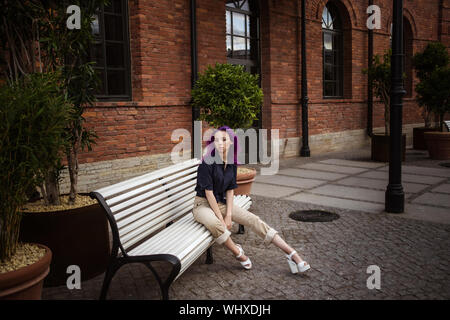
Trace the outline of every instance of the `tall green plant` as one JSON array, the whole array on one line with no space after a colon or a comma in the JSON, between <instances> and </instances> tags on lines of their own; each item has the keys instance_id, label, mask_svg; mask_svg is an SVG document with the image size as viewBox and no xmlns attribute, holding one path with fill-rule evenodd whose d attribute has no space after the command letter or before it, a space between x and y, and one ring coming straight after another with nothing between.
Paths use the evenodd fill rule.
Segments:
<instances>
[{"instance_id":1,"label":"tall green plant","mask_svg":"<svg viewBox=\"0 0 450 320\"><path fill-rule=\"evenodd\" d=\"M363 73L368 75L369 80L372 84L374 90L375 96L379 98L384 105L385 132L386 136L390 134L390 100L391 78L391 60L392 50L390 49L384 53L382 61L380 55L375 55L373 58L373 62L371 68L363 69Z\"/></svg>"},{"instance_id":2,"label":"tall green plant","mask_svg":"<svg viewBox=\"0 0 450 320\"><path fill-rule=\"evenodd\" d=\"M438 83L436 82L438 74L445 75L450 59L447 49L441 42L430 42L423 51L415 54L413 60L413 64L416 70L416 74L420 81L416 86L417 99L418 103L423 109L422 115L425 123L425 127L431 127L431 116L433 109L441 117L442 116L442 109L445 109L445 97L440 97L443 95L450 95L448 90L443 92L436 90L438 88L445 89L447 84L448 78L442 78L442 83ZM442 118L440 118L441 132L442 130ZM438 86L433 87L430 85L433 83Z\"/></svg>"},{"instance_id":3,"label":"tall green plant","mask_svg":"<svg viewBox=\"0 0 450 320\"><path fill-rule=\"evenodd\" d=\"M27 191L35 188L43 182L48 171L52 168L57 167L61 159L61 145L65 144L63 133L67 125L67 116L71 111L71 104L61 92L60 81L60 75L56 73L37 73L26 75L20 79L0 87L0 228L0 260L4 261L10 258L15 252L18 240L21 217L17 210L27 201Z\"/></svg>"},{"instance_id":4,"label":"tall green plant","mask_svg":"<svg viewBox=\"0 0 450 320\"><path fill-rule=\"evenodd\" d=\"M251 126L254 120L258 119L258 114L262 103L263 95L262 91L258 84L258 75L253 75L245 71L243 66L227 64L222 64L216 63L215 67L209 66L203 74L201 74L192 91L193 106L200 108L201 112L200 119L204 120L214 127L219 127L225 125L235 129L240 128L247 128Z\"/></svg>"}]
</instances>

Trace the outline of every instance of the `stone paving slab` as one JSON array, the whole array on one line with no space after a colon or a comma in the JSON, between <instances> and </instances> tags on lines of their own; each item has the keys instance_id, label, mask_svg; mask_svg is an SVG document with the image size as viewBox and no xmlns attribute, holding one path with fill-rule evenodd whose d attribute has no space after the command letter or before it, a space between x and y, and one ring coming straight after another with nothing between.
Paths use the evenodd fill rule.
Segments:
<instances>
[{"instance_id":1,"label":"stone paving slab","mask_svg":"<svg viewBox=\"0 0 450 320\"><path fill-rule=\"evenodd\" d=\"M446 178L443 178L427 176L408 174L402 174L402 181L416 183L433 185L434 184L440 183L446 180ZM370 171L357 175L357 177L359 177L377 179L388 181L389 177L389 173L386 171Z\"/></svg>"},{"instance_id":2,"label":"stone paving slab","mask_svg":"<svg viewBox=\"0 0 450 320\"><path fill-rule=\"evenodd\" d=\"M255 182L266 183L285 186L288 187L293 187L305 189L313 188L324 183L324 181L320 180L301 178L292 177L279 175L274 175L270 176L255 176Z\"/></svg>"},{"instance_id":3,"label":"stone paving slab","mask_svg":"<svg viewBox=\"0 0 450 320\"><path fill-rule=\"evenodd\" d=\"M350 210L356 210L364 212L377 213L384 211L384 205L379 204L346 199L343 199L330 196L320 195L305 193L298 194L294 195L284 198L287 200L299 201L300 202L312 204L325 206L335 208Z\"/></svg>"},{"instance_id":4,"label":"stone paving slab","mask_svg":"<svg viewBox=\"0 0 450 320\"><path fill-rule=\"evenodd\" d=\"M241 244L255 266L251 270L245 271L224 246L213 245L214 263L210 265L204 264L205 256L200 257L170 288L170 298L175 300L222 299L238 300L271 299L315 300L320 299L354 300L359 299L450 299L450 251L450 225L400 218L393 215L360 212L360 208L353 210L334 208L333 212L340 214L339 220L325 223L302 223L288 218L289 213L301 209L330 209L323 205L315 205L292 201L254 196L251 211L279 231L281 236L312 266L306 275L291 275L283 253L273 245L265 246L261 238L247 228L245 234L232 234L234 241ZM143 264L130 264L121 268L113 279L107 298L112 300L123 299L160 299L159 287L151 272ZM98 299L104 274L87 281L82 281L80 290L68 290L66 286L43 289L43 299ZM367 267L374 264L379 266L381 271L381 290L369 290L366 285L368 277ZM168 264L154 263L155 269L164 273Z\"/></svg>"},{"instance_id":5,"label":"stone paving slab","mask_svg":"<svg viewBox=\"0 0 450 320\"><path fill-rule=\"evenodd\" d=\"M373 162L361 161L357 161L341 159L329 159L325 160L319 161L320 163L338 165L342 166L359 167L363 168L372 169L380 168L385 166L385 163Z\"/></svg>"},{"instance_id":6,"label":"stone paving slab","mask_svg":"<svg viewBox=\"0 0 450 320\"><path fill-rule=\"evenodd\" d=\"M396 216L396 217L407 218L446 224L450 225L450 210L446 208L442 208L417 204L405 203L405 212L401 214L392 214Z\"/></svg>"},{"instance_id":7,"label":"stone paving slab","mask_svg":"<svg viewBox=\"0 0 450 320\"><path fill-rule=\"evenodd\" d=\"M281 198L296 193L300 191L300 189L280 186L275 186L271 184L261 183L259 183L255 181L252 185L251 191L251 195L256 195L269 197L274 198Z\"/></svg>"},{"instance_id":8,"label":"stone paving slab","mask_svg":"<svg viewBox=\"0 0 450 320\"><path fill-rule=\"evenodd\" d=\"M336 184L350 186L366 187L367 188L381 190L386 190L387 185L387 181L383 180L365 178L355 177L351 177L334 182ZM423 190L429 187L429 185L404 182L403 184L404 192L409 193L418 193Z\"/></svg>"},{"instance_id":9,"label":"stone paving slab","mask_svg":"<svg viewBox=\"0 0 450 320\"><path fill-rule=\"evenodd\" d=\"M316 163L309 163L296 167L302 169L307 169L323 171L327 171L335 173L351 174L355 174L363 172L369 170L365 168L360 168L344 166L340 166L328 164Z\"/></svg>"},{"instance_id":10,"label":"stone paving slab","mask_svg":"<svg viewBox=\"0 0 450 320\"><path fill-rule=\"evenodd\" d=\"M444 193L450 194L450 184L443 184L437 187L432 189L431 192L435 192Z\"/></svg>"},{"instance_id":11,"label":"stone paving slab","mask_svg":"<svg viewBox=\"0 0 450 320\"><path fill-rule=\"evenodd\" d=\"M446 169L430 168L415 166L409 166L403 165L402 168L402 173L407 173L419 175L433 176L450 178L450 169ZM389 166L381 168L378 170L388 171Z\"/></svg>"},{"instance_id":12,"label":"stone paving slab","mask_svg":"<svg viewBox=\"0 0 450 320\"><path fill-rule=\"evenodd\" d=\"M363 200L367 201L374 202L384 203L385 199L385 191L372 190L361 188L342 186L329 184L309 190L312 193L317 194L326 195L339 198L344 198L356 200Z\"/></svg>"},{"instance_id":13,"label":"stone paving slab","mask_svg":"<svg viewBox=\"0 0 450 320\"><path fill-rule=\"evenodd\" d=\"M441 206L450 208L450 198L448 194L432 193L428 192L424 194L413 200L412 203L417 203L421 204Z\"/></svg>"},{"instance_id":14,"label":"stone paving slab","mask_svg":"<svg viewBox=\"0 0 450 320\"><path fill-rule=\"evenodd\" d=\"M302 178L307 178L320 180L331 181L339 179L341 179L347 176L348 175L343 174L328 172L319 171L313 170L307 170L301 169L290 168L286 169L282 169L278 171L278 174L292 176L294 176Z\"/></svg>"}]
</instances>

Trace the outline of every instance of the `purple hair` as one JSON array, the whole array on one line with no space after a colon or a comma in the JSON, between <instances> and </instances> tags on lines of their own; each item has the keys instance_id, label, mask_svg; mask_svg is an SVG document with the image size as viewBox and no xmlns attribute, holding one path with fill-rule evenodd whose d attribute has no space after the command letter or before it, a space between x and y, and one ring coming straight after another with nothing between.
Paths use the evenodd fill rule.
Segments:
<instances>
[{"instance_id":1,"label":"purple hair","mask_svg":"<svg viewBox=\"0 0 450 320\"><path fill-rule=\"evenodd\" d=\"M215 134L219 131L222 131L227 132L233 144L230 147L227 157L227 163L232 163L237 165L241 165L238 162L238 156L240 149L237 136L232 129L227 126L221 126L213 132L209 141L206 142L206 152L204 156L202 156L202 162L207 157L215 157L215 153L216 149L214 143L215 138ZM232 161L231 160L231 154L230 156L231 151L231 147L233 148Z\"/></svg>"}]
</instances>

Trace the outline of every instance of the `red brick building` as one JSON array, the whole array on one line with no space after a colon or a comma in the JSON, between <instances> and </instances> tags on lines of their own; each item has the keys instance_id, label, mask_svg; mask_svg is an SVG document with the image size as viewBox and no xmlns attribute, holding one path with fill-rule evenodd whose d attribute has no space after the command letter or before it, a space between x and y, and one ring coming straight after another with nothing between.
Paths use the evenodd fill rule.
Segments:
<instances>
[{"instance_id":1,"label":"red brick building","mask_svg":"<svg viewBox=\"0 0 450 320\"><path fill-rule=\"evenodd\" d=\"M94 127L99 137L98 142L92 152L81 154L81 188L87 189L155 168L168 165L171 151L177 142L171 142L172 131L181 127L192 132L193 118L190 104L192 83L192 15L191 4L195 3L195 23L198 72L202 72L208 65L223 62L244 64L249 72L260 73L264 102L256 128L279 129L281 157L298 156L301 146L301 0L170 0L112 0L111 7L103 9L93 29L99 40L94 54L104 81L103 90L95 107L87 109L85 116L90 126ZM370 144L367 134L367 77L361 71L368 66L368 28L366 28L368 0L306 0L306 37L309 110L309 143L312 155L327 151L349 149ZM423 125L413 89L416 82L411 64L411 56L425 47L428 42L438 40L450 47L450 0L404 0L405 70L406 74L403 116L404 131L410 136L413 127ZM381 29L374 30L374 54L382 54L390 45L390 28L392 20L392 0L373 0L381 8ZM374 100L373 127L375 132L384 130L383 105Z\"/></svg>"}]
</instances>

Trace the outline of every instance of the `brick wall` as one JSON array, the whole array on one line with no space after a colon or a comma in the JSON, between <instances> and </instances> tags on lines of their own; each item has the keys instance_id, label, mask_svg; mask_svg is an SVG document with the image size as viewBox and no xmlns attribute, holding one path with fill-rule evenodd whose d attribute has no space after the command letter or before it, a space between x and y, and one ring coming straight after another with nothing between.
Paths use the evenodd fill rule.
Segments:
<instances>
[{"instance_id":1,"label":"brick wall","mask_svg":"<svg viewBox=\"0 0 450 320\"><path fill-rule=\"evenodd\" d=\"M191 132L192 122L189 103L191 85L190 0L163 1L151 0L129 0L130 36L133 97L132 102L100 103L85 112L89 126L93 127L99 136L98 142L93 151L81 154L81 163L88 163L169 153L175 144L169 140L173 129L183 128ZM366 1L347 0L333 1L337 4L344 22L345 60L344 99L322 99L322 42L321 15L327 0L307 1L307 55L310 135L322 135L365 130L367 119L367 81L361 70L367 66ZM261 34L262 86L264 93L264 102L261 115L263 128L280 130L280 139L300 138L301 134L301 93L300 0L261 0ZM428 42L440 38L449 46L450 29L449 20L450 0L404 0L405 16L412 33L412 53L422 50ZM209 65L218 62L226 62L225 49L225 0L197 0L198 60L200 73ZM391 10L392 0L373 1L380 6L382 11L382 29L374 31L374 51L380 54L389 47L389 27L392 20ZM409 98L404 99L404 125L421 124L420 111L415 103L414 94ZM374 108L374 127L384 127L384 114L383 105L376 101ZM415 78L411 86L417 82Z\"/></svg>"}]
</instances>

